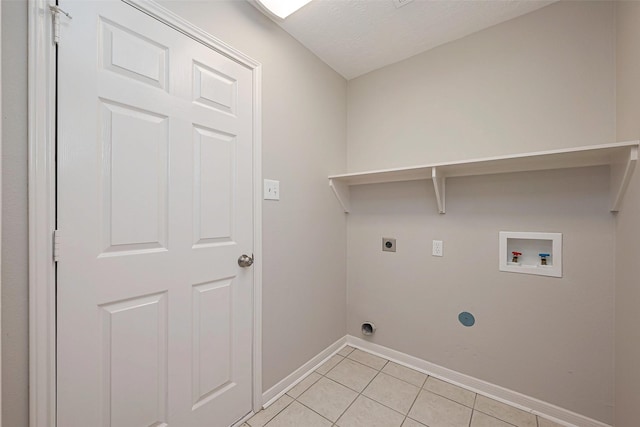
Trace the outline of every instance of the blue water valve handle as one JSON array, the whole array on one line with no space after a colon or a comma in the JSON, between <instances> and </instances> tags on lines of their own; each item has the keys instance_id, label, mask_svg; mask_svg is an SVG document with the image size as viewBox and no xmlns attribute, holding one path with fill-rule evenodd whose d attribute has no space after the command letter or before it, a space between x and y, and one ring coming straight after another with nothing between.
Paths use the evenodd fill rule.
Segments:
<instances>
[{"instance_id":1,"label":"blue water valve handle","mask_svg":"<svg viewBox=\"0 0 640 427\"><path fill-rule=\"evenodd\" d=\"M551 255L547 253L539 253L539 256L542 258L548 257Z\"/></svg>"}]
</instances>

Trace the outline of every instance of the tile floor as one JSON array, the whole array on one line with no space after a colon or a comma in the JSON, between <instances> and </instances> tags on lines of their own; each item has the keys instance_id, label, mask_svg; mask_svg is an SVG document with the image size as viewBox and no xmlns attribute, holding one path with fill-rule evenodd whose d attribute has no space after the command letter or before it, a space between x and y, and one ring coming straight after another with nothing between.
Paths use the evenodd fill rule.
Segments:
<instances>
[{"instance_id":1,"label":"tile floor","mask_svg":"<svg viewBox=\"0 0 640 427\"><path fill-rule=\"evenodd\" d=\"M516 408L509 406L363 351L347 346L340 351L274 403L248 420L243 427L430 427L562 427L557 424Z\"/></svg>"}]
</instances>

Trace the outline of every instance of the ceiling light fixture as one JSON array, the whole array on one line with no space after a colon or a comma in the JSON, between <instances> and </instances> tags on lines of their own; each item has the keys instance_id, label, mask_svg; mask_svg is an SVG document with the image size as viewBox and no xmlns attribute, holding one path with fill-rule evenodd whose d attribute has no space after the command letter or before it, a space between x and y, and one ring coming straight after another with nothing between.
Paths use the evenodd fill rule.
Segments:
<instances>
[{"instance_id":1,"label":"ceiling light fixture","mask_svg":"<svg viewBox=\"0 0 640 427\"><path fill-rule=\"evenodd\" d=\"M271 14L277 18L284 19L304 6L312 0L256 0L258 4Z\"/></svg>"}]
</instances>

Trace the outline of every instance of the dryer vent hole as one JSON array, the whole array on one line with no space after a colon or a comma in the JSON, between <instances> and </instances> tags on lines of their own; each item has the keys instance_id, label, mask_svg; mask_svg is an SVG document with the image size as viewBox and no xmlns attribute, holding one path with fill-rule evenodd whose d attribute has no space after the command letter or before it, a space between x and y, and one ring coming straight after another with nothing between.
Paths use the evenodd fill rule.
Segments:
<instances>
[{"instance_id":1,"label":"dryer vent hole","mask_svg":"<svg viewBox=\"0 0 640 427\"><path fill-rule=\"evenodd\" d=\"M365 335L369 336L374 334L376 329L375 325L371 322L364 322L362 325L361 330L363 335Z\"/></svg>"}]
</instances>

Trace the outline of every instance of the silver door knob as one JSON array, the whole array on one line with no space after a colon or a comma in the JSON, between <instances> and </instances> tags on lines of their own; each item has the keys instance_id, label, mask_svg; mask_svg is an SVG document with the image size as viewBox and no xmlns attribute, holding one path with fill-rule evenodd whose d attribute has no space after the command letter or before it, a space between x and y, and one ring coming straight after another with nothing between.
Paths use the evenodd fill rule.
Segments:
<instances>
[{"instance_id":1,"label":"silver door knob","mask_svg":"<svg viewBox=\"0 0 640 427\"><path fill-rule=\"evenodd\" d=\"M245 254L242 254L238 259L238 264L239 266L244 268L249 267L253 264L254 260L253 257L251 257Z\"/></svg>"}]
</instances>

